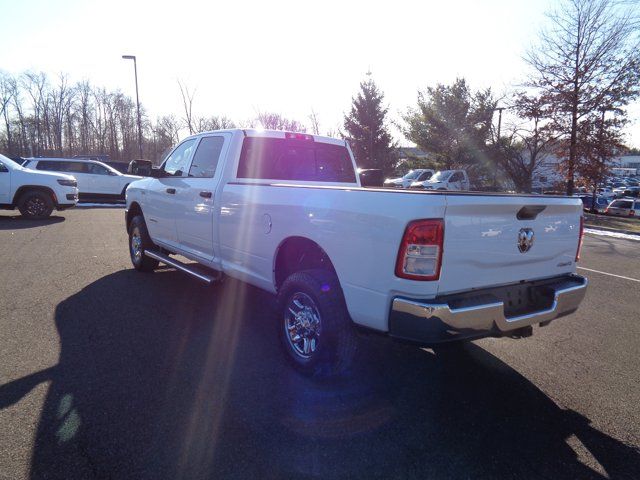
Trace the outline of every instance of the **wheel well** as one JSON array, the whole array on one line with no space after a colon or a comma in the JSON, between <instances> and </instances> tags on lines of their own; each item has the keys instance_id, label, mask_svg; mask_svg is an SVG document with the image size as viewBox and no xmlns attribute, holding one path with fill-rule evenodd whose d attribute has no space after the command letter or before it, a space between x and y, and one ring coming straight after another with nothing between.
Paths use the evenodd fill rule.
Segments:
<instances>
[{"instance_id":1,"label":"wheel well","mask_svg":"<svg viewBox=\"0 0 640 480\"><path fill-rule=\"evenodd\" d=\"M126 193L126 190L129 185L129 183L125 184L125 185L122 190L121 195L122 196L124 197Z\"/></svg>"},{"instance_id":2,"label":"wheel well","mask_svg":"<svg viewBox=\"0 0 640 480\"><path fill-rule=\"evenodd\" d=\"M143 215L142 210L140 206L137 202L133 202L130 206L127 212L126 219L126 228L128 233L129 231L129 227L131 222L133 218L139 215Z\"/></svg>"},{"instance_id":3,"label":"wheel well","mask_svg":"<svg viewBox=\"0 0 640 480\"><path fill-rule=\"evenodd\" d=\"M274 268L276 287L278 290L287 277L294 273L299 271L318 268L327 270L335 274L335 269L331 261L326 253L318 244L311 240L303 237L290 237L281 243L277 250Z\"/></svg>"},{"instance_id":4,"label":"wheel well","mask_svg":"<svg viewBox=\"0 0 640 480\"><path fill-rule=\"evenodd\" d=\"M39 186L35 185L34 186L28 185L24 185L19 187L15 193L13 198L12 205L16 207L19 200L22 195L29 191L40 191L49 195L54 203L57 204L58 202L57 198L54 192L51 188L43 186Z\"/></svg>"}]
</instances>

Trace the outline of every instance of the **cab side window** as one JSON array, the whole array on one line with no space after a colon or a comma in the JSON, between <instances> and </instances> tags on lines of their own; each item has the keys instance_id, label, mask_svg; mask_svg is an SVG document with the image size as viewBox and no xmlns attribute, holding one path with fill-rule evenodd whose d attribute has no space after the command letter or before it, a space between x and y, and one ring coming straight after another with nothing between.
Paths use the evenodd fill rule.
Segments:
<instances>
[{"instance_id":1,"label":"cab side window","mask_svg":"<svg viewBox=\"0 0 640 480\"><path fill-rule=\"evenodd\" d=\"M192 163L189 172L189 177L211 178L214 177L219 159L224 143L224 137L220 136L210 136L202 138L194 155Z\"/></svg>"},{"instance_id":2,"label":"cab side window","mask_svg":"<svg viewBox=\"0 0 640 480\"><path fill-rule=\"evenodd\" d=\"M187 169L189 160L195 143L195 139L190 139L179 145L170 155L166 160L163 167L164 172L169 176L187 176Z\"/></svg>"},{"instance_id":3,"label":"cab side window","mask_svg":"<svg viewBox=\"0 0 640 480\"><path fill-rule=\"evenodd\" d=\"M449 181L451 182L455 182L462 181L463 179L462 173L460 172L455 172L451 177Z\"/></svg>"},{"instance_id":4,"label":"cab side window","mask_svg":"<svg viewBox=\"0 0 640 480\"><path fill-rule=\"evenodd\" d=\"M109 170L104 167L104 166L98 164L90 163L89 163L85 166L87 166L87 173L91 174L104 175L109 175Z\"/></svg>"},{"instance_id":5,"label":"cab side window","mask_svg":"<svg viewBox=\"0 0 640 480\"><path fill-rule=\"evenodd\" d=\"M432 172L426 171L425 171L421 173L416 181L422 182L427 180L432 176Z\"/></svg>"},{"instance_id":6,"label":"cab side window","mask_svg":"<svg viewBox=\"0 0 640 480\"><path fill-rule=\"evenodd\" d=\"M6 173L8 172L8 168L2 163L0 161L0 173Z\"/></svg>"}]
</instances>

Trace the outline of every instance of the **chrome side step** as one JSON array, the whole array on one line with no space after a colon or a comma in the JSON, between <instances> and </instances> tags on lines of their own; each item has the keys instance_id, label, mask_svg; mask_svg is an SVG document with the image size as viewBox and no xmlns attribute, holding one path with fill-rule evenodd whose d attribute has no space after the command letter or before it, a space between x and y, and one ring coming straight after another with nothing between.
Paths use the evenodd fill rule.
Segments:
<instances>
[{"instance_id":1,"label":"chrome side step","mask_svg":"<svg viewBox=\"0 0 640 480\"><path fill-rule=\"evenodd\" d=\"M211 275L204 273L198 272L190 266L159 252L146 250L143 252L149 257L157 260L165 264L173 267L207 284L211 284L221 279L221 275L218 271L217 274Z\"/></svg>"}]
</instances>

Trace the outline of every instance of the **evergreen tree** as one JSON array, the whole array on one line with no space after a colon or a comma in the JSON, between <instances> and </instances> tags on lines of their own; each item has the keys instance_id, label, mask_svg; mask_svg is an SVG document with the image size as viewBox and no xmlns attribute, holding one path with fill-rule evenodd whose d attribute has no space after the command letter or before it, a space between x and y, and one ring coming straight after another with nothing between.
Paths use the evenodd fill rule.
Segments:
<instances>
[{"instance_id":1,"label":"evergreen tree","mask_svg":"<svg viewBox=\"0 0 640 480\"><path fill-rule=\"evenodd\" d=\"M358 94L352 101L351 111L344 117L344 126L347 138L354 154L358 167L365 168L379 168L386 174L393 173L395 160L393 153L395 145L389 132L386 120L388 108L383 105L384 96L370 76L366 81L361 82Z\"/></svg>"},{"instance_id":2,"label":"evergreen tree","mask_svg":"<svg viewBox=\"0 0 640 480\"><path fill-rule=\"evenodd\" d=\"M473 92L467 84L464 78L459 78L451 85L439 84L418 93L417 108L410 108L404 117L406 127L404 131L406 138L430 154L437 167L445 169L465 168L477 184L486 179L490 165L487 144L490 138L493 112L497 103L490 89Z\"/></svg>"}]
</instances>

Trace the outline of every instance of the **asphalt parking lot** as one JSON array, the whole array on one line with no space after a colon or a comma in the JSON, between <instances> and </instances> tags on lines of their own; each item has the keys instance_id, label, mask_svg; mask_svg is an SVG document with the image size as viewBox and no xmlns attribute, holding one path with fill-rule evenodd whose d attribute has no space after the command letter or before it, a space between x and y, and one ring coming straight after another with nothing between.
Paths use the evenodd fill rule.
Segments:
<instances>
[{"instance_id":1,"label":"asphalt parking lot","mask_svg":"<svg viewBox=\"0 0 640 480\"><path fill-rule=\"evenodd\" d=\"M144 275L130 268L122 208L76 208L41 222L24 221L5 211L0 216L0 479L180 478L640 478L640 242L587 235L581 265L592 283L580 310L522 340L486 339L455 349L422 350L374 336L364 339L358 364L345 380L321 384L301 377L286 365L275 340L272 297L235 280L210 288L168 268Z\"/></svg>"}]
</instances>

